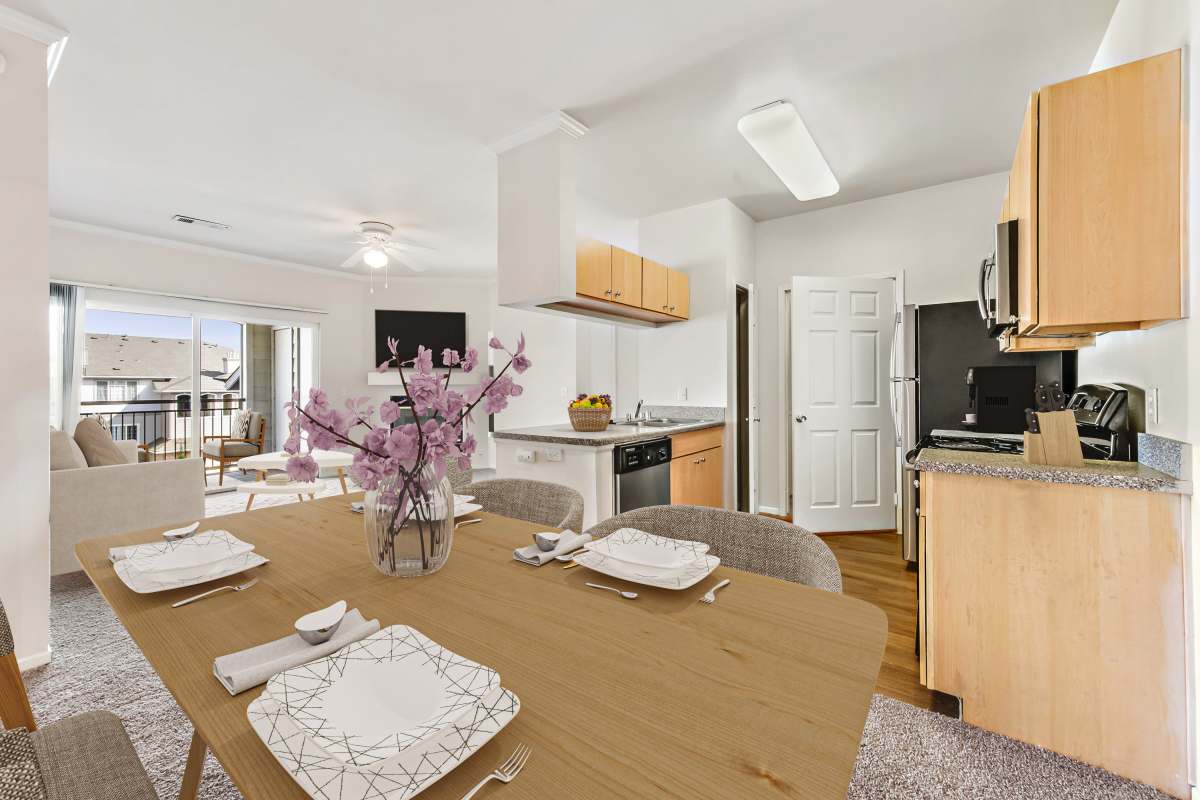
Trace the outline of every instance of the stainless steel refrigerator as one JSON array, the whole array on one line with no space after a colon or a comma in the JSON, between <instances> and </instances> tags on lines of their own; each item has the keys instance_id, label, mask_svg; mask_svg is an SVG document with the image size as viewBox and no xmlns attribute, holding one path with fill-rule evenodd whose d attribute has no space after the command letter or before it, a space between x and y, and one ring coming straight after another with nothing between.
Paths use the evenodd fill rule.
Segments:
<instances>
[{"instance_id":1,"label":"stainless steel refrigerator","mask_svg":"<svg viewBox=\"0 0 1200 800\"><path fill-rule=\"evenodd\" d=\"M989 337L975 301L905 306L899 316L895 339L897 351L893 363L892 402L901 460L934 430L960 430L964 428L964 416L970 407L970 390L966 381L967 371L994 367L1033 367L1037 385L1059 381L1068 392L1074 389L1076 354L1072 351L1010 354L1000 352L997 340ZM905 461L902 465L900 497L904 556L909 561L917 560L917 533L918 475ZM1035 399L1031 396L1027 404L1032 407Z\"/></svg>"}]
</instances>

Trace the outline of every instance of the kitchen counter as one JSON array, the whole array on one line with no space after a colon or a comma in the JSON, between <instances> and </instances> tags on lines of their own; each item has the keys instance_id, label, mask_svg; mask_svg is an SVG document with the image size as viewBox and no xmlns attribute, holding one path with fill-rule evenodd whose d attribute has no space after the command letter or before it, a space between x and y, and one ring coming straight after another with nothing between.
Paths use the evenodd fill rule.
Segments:
<instances>
[{"instance_id":1,"label":"kitchen counter","mask_svg":"<svg viewBox=\"0 0 1200 800\"><path fill-rule=\"evenodd\" d=\"M661 438L684 432L725 425L723 419L701 419L668 426L655 426L610 424L606 431L592 432L576 432L567 421L559 425L549 425L498 431L493 432L494 439L532 442L545 444L574 445L584 447L608 447Z\"/></svg>"},{"instance_id":2,"label":"kitchen counter","mask_svg":"<svg viewBox=\"0 0 1200 800\"><path fill-rule=\"evenodd\" d=\"M917 470L1050 483L1128 489L1141 491L1191 494L1190 482L1177 480L1169 475L1136 462L1085 460L1083 467L1069 467L1029 464L1019 455L985 452L927 449L921 451L915 462Z\"/></svg>"}]
</instances>

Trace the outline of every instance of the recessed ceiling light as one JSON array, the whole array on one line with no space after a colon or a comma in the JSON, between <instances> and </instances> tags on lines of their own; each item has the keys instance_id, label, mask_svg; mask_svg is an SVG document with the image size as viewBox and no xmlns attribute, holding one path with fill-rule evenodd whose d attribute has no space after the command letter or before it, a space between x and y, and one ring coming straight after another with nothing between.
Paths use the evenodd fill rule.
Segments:
<instances>
[{"instance_id":1,"label":"recessed ceiling light","mask_svg":"<svg viewBox=\"0 0 1200 800\"><path fill-rule=\"evenodd\" d=\"M752 110L738 120L738 130L794 196L803 201L825 197L838 193L840 186L796 109L788 102L780 100Z\"/></svg>"}]
</instances>

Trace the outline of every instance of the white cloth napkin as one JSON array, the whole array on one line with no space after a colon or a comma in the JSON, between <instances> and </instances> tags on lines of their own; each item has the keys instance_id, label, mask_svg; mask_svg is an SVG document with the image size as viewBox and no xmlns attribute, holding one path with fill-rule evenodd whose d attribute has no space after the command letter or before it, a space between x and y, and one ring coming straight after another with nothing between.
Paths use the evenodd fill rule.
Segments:
<instances>
[{"instance_id":1,"label":"white cloth napkin","mask_svg":"<svg viewBox=\"0 0 1200 800\"><path fill-rule=\"evenodd\" d=\"M214 662L214 674L232 696L264 683L278 673L332 654L343 647L379 631L379 620L365 620L359 610L353 609L346 614L334 636L328 642L318 645L310 645L294 633L284 638L216 658Z\"/></svg>"},{"instance_id":2,"label":"white cloth napkin","mask_svg":"<svg viewBox=\"0 0 1200 800\"><path fill-rule=\"evenodd\" d=\"M235 544L246 544L224 529L207 530L184 538L172 538L167 536L183 528L165 532L162 536L167 537L160 541L109 548L109 561L114 564L132 556L139 550L149 554L168 552L180 546L185 542L189 542L188 546L204 546L204 543L218 539ZM246 550L254 550L253 546L247 546ZM231 551L230 555L235 554Z\"/></svg>"},{"instance_id":3,"label":"white cloth napkin","mask_svg":"<svg viewBox=\"0 0 1200 800\"><path fill-rule=\"evenodd\" d=\"M549 551L542 551L534 544L515 549L513 553L514 559L520 562L536 566L541 566L558 556L573 552L592 540L592 536L588 534L577 534L568 530L561 533L556 549Z\"/></svg>"}]
</instances>

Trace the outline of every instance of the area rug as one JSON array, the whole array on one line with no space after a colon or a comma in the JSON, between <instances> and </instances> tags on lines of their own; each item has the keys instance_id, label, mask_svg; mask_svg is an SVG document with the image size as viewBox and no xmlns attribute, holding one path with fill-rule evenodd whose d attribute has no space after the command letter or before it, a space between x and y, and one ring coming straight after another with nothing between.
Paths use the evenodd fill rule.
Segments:
<instances>
[{"instance_id":1,"label":"area rug","mask_svg":"<svg viewBox=\"0 0 1200 800\"><path fill-rule=\"evenodd\" d=\"M848 798L855 800L937 799L968 800L1170 800L1165 794L1056 754L997 735L878 694L873 698ZM42 725L89 709L108 709L120 716L162 799L178 797L192 727L130 637L83 573L74 573L52 579L51 629L54 663L24 673L35 715ZM199 796L205 800L236 800L242 796L210 754L206 762Z\"/></svg>"}]
</instances>

